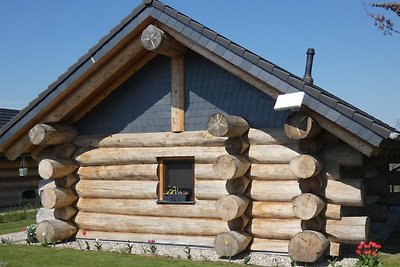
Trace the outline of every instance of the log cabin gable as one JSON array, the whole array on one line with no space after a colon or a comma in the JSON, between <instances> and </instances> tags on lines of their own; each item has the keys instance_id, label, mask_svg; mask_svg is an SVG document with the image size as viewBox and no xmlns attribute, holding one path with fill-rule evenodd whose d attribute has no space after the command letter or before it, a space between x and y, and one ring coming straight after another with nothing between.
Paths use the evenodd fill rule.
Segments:
<instances>
[{"instance_id":1,"label":"log cabin gable","mask_svg":"<svg viewBox=\"0 0 400 267\"><path fill-rule=\"evenodd\" d=\"M161 51L148 52L140 43L140 34L151 24L163 31L169 40L181 47L186 47L248 83L274 99L280 94L302 91L306 93L303 108L308 114L319 118L319 123L327 130L336 135L352 146L368 156L377 155L398 154L400 134L393 128L349 104L315 85L305 83L302 79L253 53L161 2L146 0L85 55L45 91L7 125L0 129L0 150L5 151L8 158L13 159L22 153L31 151L33 147L26 133L37 123L60 122L73 125L98 104L116 88L160 53L173 57L178 54ZM172 131L182 131L182 122L178 120L176 129ZM178 106L177 112L182 119L182 108ZM183 51L178 47L179 54Z\"/></svg>"}]
</instances>

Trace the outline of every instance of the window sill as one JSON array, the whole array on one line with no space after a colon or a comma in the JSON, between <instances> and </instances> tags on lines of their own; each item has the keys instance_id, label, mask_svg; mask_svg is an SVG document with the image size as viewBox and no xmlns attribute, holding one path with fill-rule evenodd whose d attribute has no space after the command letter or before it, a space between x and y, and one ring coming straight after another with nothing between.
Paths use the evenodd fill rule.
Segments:
<instances>
[{"instance_id":1,"label":"window sill","mask_svg":"<svg viewBox=\"0 0 400 267\"><path fill-rule=\"evenodd\" d=\"M167 204L184 205L191 205L195 204L195 201L171 201L163 200L159 200L155 202L158 204Z\"/></svg>"}]
</instances>

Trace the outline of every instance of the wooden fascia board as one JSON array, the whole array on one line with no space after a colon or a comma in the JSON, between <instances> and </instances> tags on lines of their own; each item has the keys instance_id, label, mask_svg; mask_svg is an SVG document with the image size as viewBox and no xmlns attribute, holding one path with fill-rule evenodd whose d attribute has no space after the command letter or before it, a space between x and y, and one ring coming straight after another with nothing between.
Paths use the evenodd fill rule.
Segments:
<instances>
[{"instance_id":1,"label":"wooden fascia board","mask_svg":"<svg viewBox=\"0 0 400 267\"><path fill-rule=\"evenodd\" d=\"M31 151L35 146L26 142L26 137L30 129L38 123L57 122L61 122L70 115L69 113L80 103L87 97L90 97L93 91L87 90L89 81L96 75L102 75L101 71L106 67L118 71L119 67L128 62L132 62L132 58L136 55L140 55L139 58L145 53L144 49L141 45L139 35L144 28L155 20L151 17L148 17L122 40L90 67L87 71L83 73L74 81L54 98L49 101L38 113L28 120L21 118L23 125L16 131L11 134L2 145L2 150L12 158L25 152ZM99 86L90 87L95 90ZM38 105L42 104L39 101ZM32 112L32 110L27 113Z\"/></svg>"}]
</instances>

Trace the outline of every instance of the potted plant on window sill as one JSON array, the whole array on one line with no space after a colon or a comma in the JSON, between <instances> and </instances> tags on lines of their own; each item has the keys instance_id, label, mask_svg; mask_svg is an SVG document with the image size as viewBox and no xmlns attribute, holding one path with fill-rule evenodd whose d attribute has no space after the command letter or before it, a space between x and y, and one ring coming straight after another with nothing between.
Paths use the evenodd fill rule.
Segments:
<instances>
[{"instance_id":1,"label":"potted plant on window sill","mask_svg":"<svg viewBox=\"0 0 400 267\"><path fill-rule=\"evenodd\" d=\"M179 202L184 202L189 200L189 194L187 191L183 191L181 190L176 186L170 186L167 191L167 192L164 193L164 201Z\"/></svg>"}]
</instances>

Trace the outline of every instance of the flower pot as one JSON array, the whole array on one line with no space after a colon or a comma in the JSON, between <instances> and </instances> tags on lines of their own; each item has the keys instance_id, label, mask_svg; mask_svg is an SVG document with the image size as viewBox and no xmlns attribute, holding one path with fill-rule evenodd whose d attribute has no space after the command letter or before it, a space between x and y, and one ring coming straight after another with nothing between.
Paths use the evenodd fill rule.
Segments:
<instances>
[{"instance_id":1,"label":"flower pot","mask_svg":"<svg viewBox=\"0 0 400 267\"><path fill-rule=\"evenodd\" d=\"M24 167L20 168L19 169L19 175L20 177L27 176L28 172L28 168Z\"/></svg>"},{"instance_id":2,"label":"flower pot","mask_svg":"<svg viewBox=\"0 0 400 267\"><path fill-rule=\"evenodd\" d=\"M164 194L164 201L179 202L183 202L188 201L189 195L190 194Z\"/></svg>"}]
</instances>

